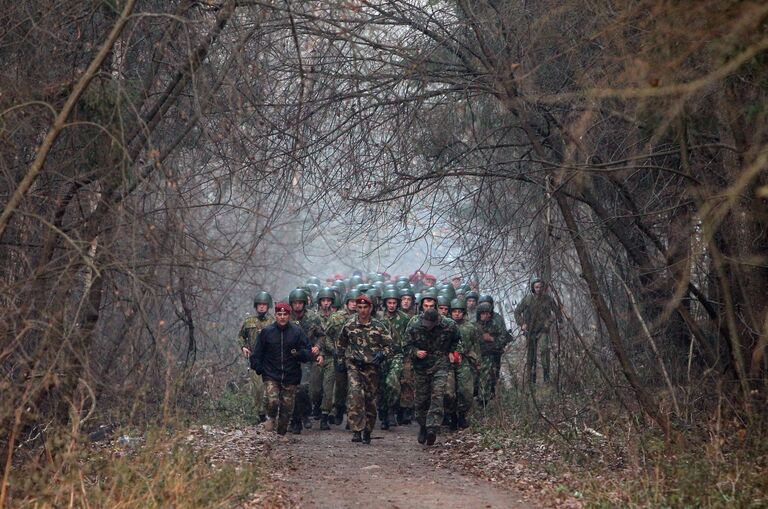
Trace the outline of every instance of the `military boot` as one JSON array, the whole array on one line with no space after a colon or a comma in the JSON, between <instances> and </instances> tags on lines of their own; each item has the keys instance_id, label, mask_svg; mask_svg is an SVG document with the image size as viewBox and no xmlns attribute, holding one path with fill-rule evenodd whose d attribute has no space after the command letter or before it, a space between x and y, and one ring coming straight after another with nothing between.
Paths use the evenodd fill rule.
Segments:
<instances>
[{"instance_id":1,"label":"military boot","mask_svg":"<svg viewBox=\"0 0 768 509\"><path fill-rule=\"evenodd\" d=\"M411 408L405 408L404 411L404 417L402 423L404 425L410 425L412 421L413 417L413 409Z\"/></svg>"},{"instance_id":2,"label":"military boot","mask_svg":"<svg viewBox=\"0 0 768 509\"><path fill-rule=\"evenodd\" d=\"M312 412L312 416L315 420L319 420L320 419L322 414L321 411L320 404L316 402L313 406Z\"/></svg>"},{"instance_id":3,"label":"military boot","mask_svg":"<svg viewBox=\"0 0 768 509\"><path fill-rule=\"evenodd\" d=\"M427 429L426 436L426 446L431 446L435 444L436 438L437 432L436 434L436 429L432 427L431 427Z\"/></svg>"},{"instance_id":4,"label":"military boot","mask_svg":"<svg viewBox=\"0 0 768 509\"><path fill-rule=\"evenodd\" d=\"M302 418L303 427L307 429L311 429L313 425L313 424L309 416L306 416Z\"/></svg>"},{"instance_id":5,"label":"military boot","mask_svg":"<svg viewBox=\"0 0 768 509\"><path fill-rule=\"evenodd\" d=\"M459 429L465 429L469 426L464 412L458 414L457 421L457 425Z\"/></svg>"},{"instance_id":6,"label":"military boot","mask_svg":"<svg viewBox=\"0 0 768 509\"><path fill-rule=\"evenodd\" d=\"M388 418L388 416L384 415L385 416L380 416L381 421L380 428L382 430L389 430L390 426Z\"/></svg>"},{"instance_id":7,"label":"military boot","mask_svg":"<svg viewBox=\"0 0 768 509\"><path fill-rule=\"evenodd\" d=\"M329 430L331 429L329 425L329 415L327 414L323 414L321 415L320 424L320 430Z\"/></svg>"},{"instance_id":8,"label":"military boot","mask_svg":"<svg viewBox=\"0 0 768 509\"><path fill-rule=\"evenodd\" d=\"M371 442L371 431L366 429L362 431L362 442L365 444L370 444Z\"/></svg>"},{"instance_id":9,"label":"military boot","mask_svg":"<svg viewBox=\"0 0 768 509\"><path fill-rule=\"evenodd\" d=\"M448 426L451 431L457 431L458 429L458 417L456 413L452 413L448 414Z\"/></svg>"},{"instance_id":10,"label":"military boot","mask_svg":"<svg viewBox=\"0 0 768 509\"><path fill-rule=\"evenodd\" d=\"M292 420L290 426L290 430L292 434L301 434L302 428L302 424L301 420Z\"/></svg>"},{"instance_id":11,"label":"military boot","mask_svg":"<svg viewBox=\"0 0 768 509\"><path fill-rule=\"evenodd\" d=\"M423 444L426 442L427 438L427 430L426 426L420 426L420 429L418 435L417 440L419 444Z\"/></svg>"},{"instance_id":12,"label":"military boot","mask_svg":"<svg viewBox=\"0 0 768 509\"><path fill-rule=\"evenodd\" d=\"M259 423L264 423L267 419L267 418L266 414L260 414L259 413L258 418Z\"/></svg>"},{"instance_id":13,"label":"military boot","mask_svg":"<svg viewBox=\"0 0 768 509\"><path fill-rule=\"evenodd\" d=\"M396 413L394 410L390 410L389 415L389 419L388 419L390 427L395 427L399 425L398 422L397 418Z\"/></svg>"},{"instance_id":14,"label":"military boot","mask_svg":"<svg viewBox=\"0 0 768 509\"><path fill-rule=\"evenodd\" d=\"M351 440L353 442L362 442L361 432L357 431L355 431L354 433L353 431L353 436Z\"/></svg>"}]
</instances>

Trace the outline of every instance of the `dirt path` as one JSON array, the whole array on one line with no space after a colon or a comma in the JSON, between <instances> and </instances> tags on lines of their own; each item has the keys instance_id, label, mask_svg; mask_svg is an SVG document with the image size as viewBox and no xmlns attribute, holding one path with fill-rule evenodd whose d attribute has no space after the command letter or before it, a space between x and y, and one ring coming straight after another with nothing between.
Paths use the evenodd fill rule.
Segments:
<instances>
[{"instance_id":1,"label":"dirt path","mask_svg":"<svg viewBox=\"0 0 768 509\"><path fill-rule=\"evenodd\" d=\"M351 432L335 426L331 431L318 431L317 422L312 430L304 430L300 436L288 435L289 439L275 447L273 461L287 468L276 475L277 480L287 488L296 506L303 508L450 508L535 508L528 502L524 501L521 493L505 490L485 481L433 466L431 459L432 455L416 442L417 427L413 425L397 427L390 431L374 431L372 445L351 443ZM435 447L440 447L443 437L439 437Z\"/></svg>"}]
</instances>

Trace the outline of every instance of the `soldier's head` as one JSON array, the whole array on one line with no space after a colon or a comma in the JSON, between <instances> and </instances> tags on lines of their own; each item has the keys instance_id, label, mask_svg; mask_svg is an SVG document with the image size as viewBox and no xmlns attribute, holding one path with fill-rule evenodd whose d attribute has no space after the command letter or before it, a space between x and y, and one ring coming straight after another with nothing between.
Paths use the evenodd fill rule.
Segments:
<instances>
[{"instance_id":1,"label":"soldier's head","mask_svg":"<svg viewBox=\"0 0 768 509\"><path fill-rule=\"evenodd\" d=\"M291 306L285 302L281 302L275 305L275 317L277 324L281 327L285 327L290 320Z\"/></svg>"},{"instance_id":2,"label":"soldier's head","mask_svg":"<svg viewBox=\"0 0 768 509\"><path fill-rule=\"evenodd\" d=\"M466 307L468 311L474 310L477 304L477 301L479 297L478 293L475 291L470 291L465 294Z\"/></svg>"},{"instance_id":3,"label":"soldier's head","mask_svg":"<svg viewBox=\"0 0 768 509\"><path fill-rule=\"evenodd\" d=\"M320 290L317 296L319 304L320 309L324 311L330 310L333 304L336 297L336 293L331 287L327 287Z\"/></svg>"},{"instance_id":4,"label":"soldier's head","mask_svg":"<svg viewBox=\"0 0 768 509\"><path fill-rule=\"evenodd\" d=\"M372 312L373 304L372 299L366 294L362 294L356 298L356 309L358 316L362 321L367 321L370 317Z\"/></svg>"},{"instance_id":5,"label":"soldier's head","mask_svg":"<svg viewBox=\"0 0 768 509\"><path fill-rule=\"evenodd\" d=\"M464 300L458 298L451 301L451 318L458 323L464 320L466 312L466 304Z\"/></svg>"},{"instance_id":6,"label":"soldier's head","mask_svg":"<svg viewBox=\"0 0 768 509\"><path fill-rule=\"evenodd\" d=\"M439 321L439 313L433 307L424 311L421 316L421 322L424 327L429 330L433 329Z\"/></svg>"},{"instance_id":7,"label":"soldier's head","mask_svg":"<svg viewBox=\"0 0 768 509\"><path fill-rule=\"evenodd\" d=\"M458 275L454 275L451 279L451 284L452 284L454 288L458 290L461 285L461 276L457 274Z\"/></svg>"},{"instance_id":8,"label":"soldier's head","mask_svg":"<svg viewBox=\"0 0 768 509\"><path fill-rule=\"evenodd\" d=\"M440 315L448 317L450 308L450 300L446 296L440 295L437 299L437 309Z\"/></svg>"},{"instance_id":9,"label":"soldier's head","mask_svg":"<svg viewBox=\"0 0 768 509\"><path fill-rule=\"evenodd\" d=\"M493 313L493 308L491 304L485 302L477 305L477 317L479 321L483 322L487 322L491 320Z\"/></svg>"},{"instance_id":10,"label":"soldier's head","mask_svg":"<svg viewBox=\"0 0 768 509\"><path fill-rule=\"evenodd\" d=\"M255 296L254 301L254 307L258 315L262 318L268 311L272 304L272 299L270 294L264 291L261 291Z\"/></svg>"},{"instance_id":11,"label":"soldier's head","mask_svg":"<svg viewBox=\"0 0 768 509\"><path fill-rule=\"evenodd\" d=\"M538 279L534 279L531 283L531 292L537 295L538 295L542 294L545 290L545 286L543 281L542 280L537 278Z\"/></svg>"},{"instance_id":12,"label":"soldier's head","mask_svg":"<svg viewBox=\"0 0 768 509\"><path fill-rule=\"evenodd\" d=\"M431 274L425 274L423 277L423 281L426 286L430 287L435 285L437 281L437 277Z\"/></svg>"},{"instance_id":13,"label":"soldier's head","mask_svg":"<svg viewBox=\"0 0 768 509\"><path fill-rule=\"evenodd\" d=\"M289 297L289 302L290 306L294 313L300 314L304 312L305 309L309 302L309 298L307 294L302 288L297 288L290 292Z\"/></svg>"},{"instance_id":14,"label":"soldier's head","mask_svg":"<svg viewBox=\"0 0 768 509\"><path fill-rule=\"evenodd\" d=\"M399 291L393 287L392 288L386 289L383 293L383 299L388 313L392 314L396 312L400 302L399 299Z\"/></svg>"},{"instance_id":15,"label":"soldier's head","mask_svg":"<svg viewBox=\"0 0 768 509\"><path fill-rule=\"evenodd\" d=\"M436 306L436 300L432 298L422 298L421 303L421 305L422 311L426 312L428 310L435 310Z\"/></svg>"}]
</instances>

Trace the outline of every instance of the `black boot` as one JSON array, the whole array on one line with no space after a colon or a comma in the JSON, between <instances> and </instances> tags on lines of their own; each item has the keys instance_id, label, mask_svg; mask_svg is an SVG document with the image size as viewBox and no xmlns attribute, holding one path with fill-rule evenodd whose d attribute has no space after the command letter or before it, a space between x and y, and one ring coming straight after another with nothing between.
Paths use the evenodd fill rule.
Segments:
<instances>
[{"instance_id":1,"label":"black boot","mask_svg":"<svg viewBox=\"0 0 768 509\"><path fill-rule=\"evenodd\" d=\"M458 414L457 421L457 425L459 429L466 429L468 426L468 421L467 423L465 412L464 414L463 412Z\"/></svg>"},{"instance_id":2,"label":"black boot","mask_svg":"<svg viewBox=\"0 0 768 509\"><path fill-rule=\"evenodd\" d=\"M292 434L301 434L302 428L302 424L300 420L295 420L293 421L292 421L290 426L290 430Z\"/></svg>"},{"instance_id":3,"label":"black boot","mask_svg":"<svg viewBox=\"0 0 768 509\"><path fill-rule=\"evenodd\" d=\"M403 408L399 406L397 407L396 416L396 420L399 426L404 424L404 417Z\"/></svg>"},{"instance_id":4,"label":"black boot","mask_svg":"<svg viewBox=\"0 0 768 509\"><path fill-rule=\"evenodd\" d=\"M362 442L361 432L357 431L355 431L354 433L353 431L353 436L351 440L353 442Z\"/></svg>"},{"instance_id":5,"label":"black boot","mask_svg":"<svg viewBox=\"0 0 768 509\"><path fill-rule=\"evenodd\" d=\"M320 405L321 404L317 403L313 405L312 414L312 418L313 416L314 420L318 420L320 419L322 414L321 411Z\"/></svg>"},{"instance_id":6,"label":"black boot","mask_svg":"<svg viewBox=\"0 0 768 509\"><path fill-rule=\"evenodd\" d=\"M362 431L362 442L365 444L370 444L371 442L371 431L366 429Z\"/></svg>"},{"instance_id":7,"label":"black boot","mask_svg":"<svg viewBox=\"0 0 768 509\"><path fill-rule=\"evenodd\" d=\"M427 429L426 436L426 445L428 446L433 446L436 440L436 429L431 427Z\"/></svg>"},{"instance_id":8,"label":"black boot","mask_svg":"<svg viewBox=\"0 0 768 509\"><path fill-rule=\"evenodd\" d=\"M382 430L389 430L390 428L388 417L384 417L381 421L380 428Z\"/></svg>"},{"instance_id":9,"label":"black boot","mask_svg":"<svg viewBox=\"0 0 768 509\"><path fill-rule=\"evenodd\" d=\"M427 428L424 426L420 426L420 430L419 431L417 440L419 444L423 444L426 442L427 438Z\"/></svg>"},{"instance_id":10,"label":"black boot","mask_svg":"<svg viewBox=\"0 0 768 509\"><path fill-rule=\"evenodd\" d=\"M329 418L328 414L323 414L321 415L320 424L320 430L329 430L331 429L329 425Z\"/></svg>"},{"instance_id":11,"label":"black boot","mask_svg":"<svg viewBox=\"0 0 768 509\"><path fill-rule=\"evenodd\" d=\"M303 422L303 426L307 429L311 429L313 425L313 424L309 416L305 416L302 420Z\"/></svg>"},{"instance_id":12,"label":"black boot","mask_svg":"<svg viewBox=\"0 0 768 509\"><path fill-rule=\"evenodd\" d=\"M259 413L258 418L259 423L261 423L266 422L267 419L266 414L260 414Z\"/></svg>"},{"instance_id":13,"label":"black boot","mask_svg":"<svg viewBox=\"0 0 768 509\"><path fill-rule=\"evenodd\" d=\"M413 409L411 408L408 408L404 409L404 415L402 423L404 425L410 425L412 421L413 417Z\"/></svg>"}]
</instances>

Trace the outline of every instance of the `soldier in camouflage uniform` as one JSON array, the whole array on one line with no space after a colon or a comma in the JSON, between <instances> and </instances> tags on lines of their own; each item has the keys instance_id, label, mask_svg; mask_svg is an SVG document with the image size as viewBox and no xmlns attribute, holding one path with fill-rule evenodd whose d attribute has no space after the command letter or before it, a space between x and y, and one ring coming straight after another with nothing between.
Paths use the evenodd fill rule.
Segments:
<instances>
[{"instance_id":1,"label":"soldier in camouflage uniform","mask_svg":"<svg viewBox=\"0 0 768 509\"><path fill-rule=\"evenodd\" d=\"M363 294L356 299L357 315L342 326L337 342L337 354L346 361L349 384L348 392L348 419L353 435L352 441L370 444L372 431L376 420L376 404L380 367L392 352L392 340L389 327L380 321L371 317L373 302L369 295Z\"/></svg>"},{"instance_id":2,"label":"soldier in camouflage uniform","mask_svg":"<svg viewBox=\"0 0 768 509\"><path fill-rule=\"evenodd\" d=\"M248 359L253 351L260 331L267 326L274 322L274 317L269 312L272 305L272 299L269 293L261 291L254 297L254 307L256 314L246 318L242 326L238 335L238 343L244 356ZM266 421L265 404L265 396L263 393L263 384L260 377L253 371L249 369L250 377L250 390L253 396L258 416L260 422Z\"/></svg>"},{"instance_id":3,"label":"soldier in camouflage uniform","mask_svg":"<svg viewBox=\"0 0 768 509\"><path fill-rule=\"evenodd\" d=\"M334 389L332 401L332 406L334 413L333 420L334 424L339 425L342 423L344 414L346 410L346 404L348 384L346 365L343 359L339 357L336 348L337 339L343 325L352 318L354 317L356 308L356 300L361 293L354 289L348 292L345 297L345 307L340 311L331 315L326 330L326 335L334 346L334 362L336 371L334 383ZM323 412L330 413L330 410L324 403ZM329 423L332 421L329 415Z\"/></svg>"},{"instance_id":4,"label":"soldier in camouflage uniform","mask_svg":"<svg viewBox=\"0 0 768 509\"><path fill-rule=\"evenodd\" d=\"M403 356L403 366L400 378L400 407L402 414L402 418L398 418L399 422L404 425L409 425L414 417L415 393L415 381L412 361L409 357ZM401 308L409 317L415 316L418 312L418 306L414 290L409 286L400 290Z\"/></svg>"},{"instance_id":5,"label":"soldier in camouflage uniform","mask_svg":"<svg viewBox=\"0 0 768 509\"><path fill-rule=\"evenodd\" d=\"M485 406L495 396L496 388L499 379L502 355L507 344L511 343L513 339L507 330L502 319L493 310L493 305L485 299L477 307L477 325L480 329L481 335L480 350L482 355L481 362L479 389L479 398Z\"/></svg>"},{"instance_id":6,"label":"soldier in camouflage uniform","mask_svg":"<svg viewBox=\"0 0 768 509\"><path fill-rule=\"evenodd\" d=\"M472 322L476 322L476 308L478 301L479 296L477 292L471 290L465 293L465 301L467 306L465 319Z\"/></svg>"},{"instance_id":7,"label":"soldier in camouflage uniform","mask_svg":"<svg viewBox=\"0 0 768 509\"><path fill-rule=\"evenodd\" d=\"M531 283L531 293L525 297L515 309L515 320L527 337L527 366L531 384L536 384L537 351L539 344L541 348L541 361L544 383L548 383L550 379L550 340L549 331L552 324L558 319L560 311L554 299L546 293L546 287L543 281L535 278Z\"/></svg>"},{"instance_id":8,"label":"soldier in camouflage uniform","mask_svg":"<svg viewBox=\"0 0 768 509\"><path fill-rule=\"evenodd\" d=\"M334 349L334 339L328 335L328 329L333 314L332 305L338 297L335 291L331 287L326 287L319 291L317 296L318 304L318 313L326 333L324 337L323 344L320 351L326 360L321 369L321 400L316 412L320 415L320 430L330 430L329 414L332 410L335 379L336 375L335 364L333 359Z\"/></svg>"},{"instance_id":9,"label":"soldier in camouflage uniform","mask_svg":"<svg viewBox=\"0 0 768 509\"><path fill-rule=\"evenodd\" d=\"M382 321L390 326L393 342L393 356L388 362L387 369L382 370L382 378L380 382L383 388L380 392L379 407L379 412L381 423L381 429L386 430L392 425L396 425L402 420L403 412L399 405L401 393L400 379L403 368L403 340L409 319L408 315L399 309L399 295L397 289L391 289L384 292L383 298L385 306ZM397 418L392 414L397 411Z\"/></svg>"},{"instance_id":10,"label":"soldier in camouflage uniform","mask_svg":"<svg viewBox=\"0 0 768 509\"><path fill-rule=\"evenodd\" d=\"M455 406L451 410L457 414L451 421L457 427L463 429L468 427L467 416L472 410L475 382L479 373L481 356L480 351L480 331L475 323L466 320L466 302L462 299L454 299L451 303L451 317L457 325L461 338L458 350L461 355L461 361L454 364L455 384L456 389Z\"/></svg>"},{"instance_id":11,"label":"soldier in camouflage uniform","mask_svg":"<svg viewBox=\"0 0 768 509\"><path fill-rule=\"evenodd\" d=\"M298 288L289 293L289 303L291 307L291 321L302 329L310 342L312 354L316 356L320 354L325 342L325 330L318 314L306 308L310 300L305 290ZM300 434L302 427L311 428L312 424L310 419L311 407L311 395L320 392L322 384L321 374L323 369L319 364L314 363L310 365L305 363L302 367L303 374L301 384L297 390L293 416L291 424L291 433Z\"/></svg>"},{"instance_id":12,"label":"soldier in camouflage uniform","mask_svg":"<svg viewBox=\"0 0 768 509\"><path fill-rule=\"evenodd\" d=\"M426 296L422 295L422 313L411 318L406 330L406 341L403 355L413 360L416 383L416 418L420 426L418 442L422 444L433 445L444 415L444 401L446 386L451 364L460 358L460 354L456 351L460 338L458 329L453 321L440 315L435 308L436 298L433 293Z\"/></svg>"}]
</instances>

